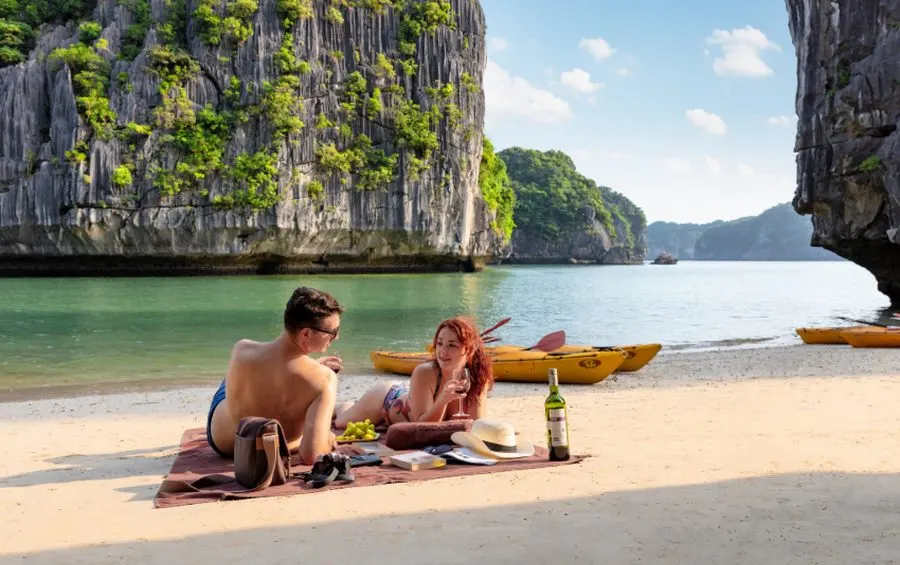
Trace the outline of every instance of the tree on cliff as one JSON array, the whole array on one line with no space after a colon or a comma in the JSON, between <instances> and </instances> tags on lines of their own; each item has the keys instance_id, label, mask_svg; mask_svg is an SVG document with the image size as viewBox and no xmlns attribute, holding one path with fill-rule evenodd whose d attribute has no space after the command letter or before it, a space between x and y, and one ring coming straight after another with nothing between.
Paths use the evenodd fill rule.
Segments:
<instances>
[{"instance_id":1,"label":"tree on cliff","mask_svg":"<svg viewBox=\"0 0 900 565\"><path fill-rule=\"evenodd\" d=\"M515 227L513 215L516 201L516 197L504 161L495 154L493 145L485 135L483 141L483 150L479 173L479 185L482 195L490 210L497 215L491 227L503 234L505 242L509 240Z\"/></svg>"}]
</instances>

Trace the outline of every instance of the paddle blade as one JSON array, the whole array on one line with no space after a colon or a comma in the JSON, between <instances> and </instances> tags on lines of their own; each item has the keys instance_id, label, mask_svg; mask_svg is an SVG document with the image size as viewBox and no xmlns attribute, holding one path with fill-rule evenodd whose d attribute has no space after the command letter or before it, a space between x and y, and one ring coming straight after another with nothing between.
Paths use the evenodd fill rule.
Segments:
<instances>
[{"instance_id":1,"label":"paddle blade","mask_svg":"<svg viewBox=\"0 0 900 565\"><path fill-rule=\"evenodd\" d=\"M526 350L538 350L546 352L551 352L560 348L565 345L566 335L563 329L546 335L537 343Z\"/></svg>"},{"instance_id":2,"label":"paddle blade","mask_svg":"<svg viewBox=\"0 0 900 565\"><path fill-rule=\"evenodd\" d=\"M502 326L512 320L508 317L503 319L499 322L493 326L481 332L481 338L489 334L496 329Z\"/></svg>"},{"instance_id":3,"label":"paddle blade","mask_svg":"<svg viewBox=\"0 0 900 565\"><path fill-rule=\"evenodd\" d=\"M862 320L855 319L842 316L838 316L836 317L845 321L848 321L865 325L869 325L886 328L889 326L882 323L870 321Z\"/></svg>"}]
</instances>

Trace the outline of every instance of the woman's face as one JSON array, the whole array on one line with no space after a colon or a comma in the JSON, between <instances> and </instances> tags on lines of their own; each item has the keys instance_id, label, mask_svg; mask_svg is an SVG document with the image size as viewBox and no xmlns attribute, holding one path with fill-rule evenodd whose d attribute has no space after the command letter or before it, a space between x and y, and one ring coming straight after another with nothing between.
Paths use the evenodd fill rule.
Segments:
<instances>
[{"instance_id":1,"label":"woman's face","mask_svg":"<svg viewBox=\"0 0 900 565\"><path fill-rule=\"evenodd\" d=\"M439 331L436 342L435 356L440 367L443 373L448 375L465 366L466 362L466 351L462 345L456 332L452 329L448 327L444 327Z\"/></svg>"}]
</instances>

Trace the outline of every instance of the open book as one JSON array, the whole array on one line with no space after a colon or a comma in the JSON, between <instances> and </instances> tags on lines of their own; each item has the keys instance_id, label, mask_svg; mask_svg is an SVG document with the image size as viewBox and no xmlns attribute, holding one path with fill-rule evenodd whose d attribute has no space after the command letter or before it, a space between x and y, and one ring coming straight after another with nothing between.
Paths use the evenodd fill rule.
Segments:
<instances>
[{"instance_id":1,"label":"open book","mask_svg":"<svg viewBox=\"0 0 900 565\"><path fill-rule=\"evenodd\" d=\"M497 463L496 459L484 456L480 454L476 453L465 447L460 447L442 454L445 459L458 461L463 463L485 465L493 465Z\"/></svg>"}]
</instances>

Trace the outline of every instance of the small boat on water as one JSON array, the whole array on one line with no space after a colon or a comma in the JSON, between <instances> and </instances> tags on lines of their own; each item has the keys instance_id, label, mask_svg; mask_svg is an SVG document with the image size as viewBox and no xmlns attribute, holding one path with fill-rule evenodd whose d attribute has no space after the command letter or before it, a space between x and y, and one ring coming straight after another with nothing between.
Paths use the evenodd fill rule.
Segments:
<instances>
[{"instance_id":1,"label":"small boat on water","mask_svg":"<svg viewBox=\"0 0 900 565\"><path fill-rule=\"evenodd\" d=\"M595 384L604 380L619 368L627 358L625 351L613 350L609 351L557 352L546 352L535 350L514 349L514 350L491 352L495 381L546 383L549 368L557 368L559 382L566 384ZM404 352L372 351L370 355L376 370L383 372L410 375L416 366L431 359L431 354L427 352Z\"/></svg>"},{"instance_id":2,"label":"small boat on water","mask_svg":"<svg viewBox=\"0 0 900 565\"><path fill-rule=\"evenodd\" d=\"M900 348L900 326L887 328L872 326L873 327L846 328L840 333L840 337L847 343L855 348Z\"/></svg>"},{"instance_id":3,"label":"small boat on water","mask_svg":"<svg viewBox=\"0 0 900 565\"><path fill-rule=\"evenodd\" d=\"M838 327L801 327L795 329L796 334L800 337L803 342L807 344L832 345L846 345L847 342L841 334L846 331L869 328L869 326L842 326Z\"/></svg>"}]
</instances>

